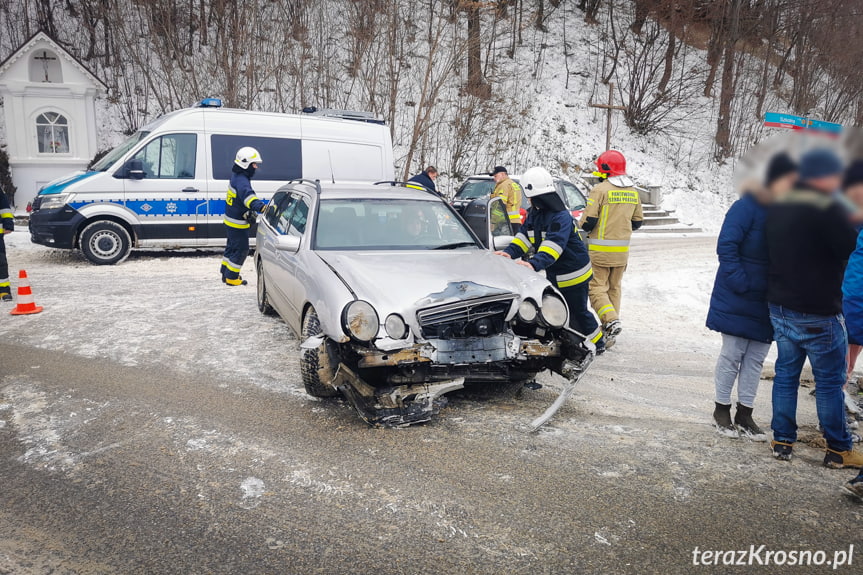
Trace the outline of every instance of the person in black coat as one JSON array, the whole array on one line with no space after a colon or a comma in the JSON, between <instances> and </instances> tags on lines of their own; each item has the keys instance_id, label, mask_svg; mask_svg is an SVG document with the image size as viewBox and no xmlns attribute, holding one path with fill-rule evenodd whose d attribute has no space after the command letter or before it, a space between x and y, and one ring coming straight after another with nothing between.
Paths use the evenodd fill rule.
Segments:
<instances>
[{"instance_id":1,"label":"person in black coat","mask_svg":"<svg viewBox=\"0 0 863 575\"><path fill-rule=\"evenodd\" d=\"M786 154L774 156L768 167L766 189L745 192L731 207L725 217L717 243L719 264L707 318L707 327L722 334L723 345L715 368L715 408L713 416L718 432L735 438L741 433L757 441L766 441L767 437L751 417L764 361L773 339L773 331L767 302L768 254L765 225L768 205L775 196L786 194L796 176L796 167ZM731 396L735 381L737 382L737 408L733 422L731 416Z\"/></svg>"},{"instance_id":2,"label":"person in black coat","mask_svg":"<svg viewBox=\"0 0 863 575\"><path fill-rule=\"evenodd\" d=\"M433 166L428 166L425 170L414 176L409 179L408 182L414 182L431 191L439 195L442 195L437 192L435 181L438 174L437 169Z\"/></svg>"}]
</instances>

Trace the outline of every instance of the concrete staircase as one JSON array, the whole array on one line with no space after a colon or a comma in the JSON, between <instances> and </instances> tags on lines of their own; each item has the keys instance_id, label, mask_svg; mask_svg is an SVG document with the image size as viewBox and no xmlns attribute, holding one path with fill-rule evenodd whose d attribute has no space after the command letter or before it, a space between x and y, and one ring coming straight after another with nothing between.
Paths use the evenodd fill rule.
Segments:
<instances>
[{"instance_id":1,"label":"concrete staircase","mask_svg":"<svg viewBox=\"0 0 863 575\"><path fill-rule=\"evenodd\" d=\"M656 234L657 233L699 233L703 231L699 228L681 223L677 217L673 215L673 210L664 210L659 206L648 203L643 203L644 224L636 233Z\"/></svg>"}]
</instances>

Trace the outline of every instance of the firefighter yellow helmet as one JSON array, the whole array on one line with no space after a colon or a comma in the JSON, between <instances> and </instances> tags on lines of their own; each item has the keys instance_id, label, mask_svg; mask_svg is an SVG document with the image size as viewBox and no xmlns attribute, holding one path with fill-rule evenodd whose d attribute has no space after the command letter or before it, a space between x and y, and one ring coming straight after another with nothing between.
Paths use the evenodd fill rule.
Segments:
<instances>
[{"instance_id":1,"label":"firefighter yellow helmet","mask_svg":"<svg viewBox=\"0 0 863 575\"><path fill-rule=\"evenodd\" d=\"M240 149L237 152L234 163L243 169L247 169L251 163L262 164L262 159L259 153L255 148L246 146Z\"/></svg>"},{"instance_id":2,"label":"firefighter yellow helmet","mask_svg":"<svg viewBox=\"0 0 863 575\"><path fill-rule=\"evenodd\" d=\"M548 193L556 192L552 175L545 168L539 167L534 167L525 171L520 179L520 183L524 191L525 195L529 198Z\"/></svg>"}]
</instances>

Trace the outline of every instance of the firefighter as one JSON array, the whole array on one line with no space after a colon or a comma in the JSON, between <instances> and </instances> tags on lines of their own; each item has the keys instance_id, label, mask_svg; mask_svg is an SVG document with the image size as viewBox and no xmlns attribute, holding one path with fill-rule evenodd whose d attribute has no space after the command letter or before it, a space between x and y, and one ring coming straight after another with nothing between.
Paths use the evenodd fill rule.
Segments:
<instances>
[{"instance_id":1,"label":"firefighter","mask_svg":"<svg viewBox=\"0 0 863 575\"><path fill-rule=\"evenodd\" d=\"M8 270L8 265L5 246L4 235L10 233L14 230L14 217L7 197L4 191L0 188L0 301L9 302L13 300L11 293L11 287Z\"/></svg>"},{"instance_id":2,"label":"firefighter","mask_svg":"<svg viewBox=\"0 0 863 575\"><path fill-rule=\"evenodd\" d=\"M643 222L643 213L639 194L633 187L634 182L627 176L625 159L621 151L609 150L600 155L596 162L598 170L595 174L604 180L592 188L581 222L582 229L588 233L588 248L593 268L593 277L590 283L590 302L600 319L606 338L612 341L621 331L620 315L622 278L627 265L630 240L633 231L639 229Z\"/></svg>"},{"instance_id":3,"label":"firefighter","mask_svg":"<svg viewBox=\"0 0 863 575\"><path fill-rule=\"evenodd\" d=\"M221 267L222 282L230 286L238 286L248 284L239 274L245 260L249 253L249 231L255 214L263 212L266 204L256 196L250 181L258 167L262 162L262 158L256 149L251 147L242 147L236 154L226 198L226 207L224 219L227 235L227 242Z\"/></svg>"},{"instance_id":4,"label":"firefighter","mask_svg":"<svg viewBox=\"0 0 863 575\"><path fill-rule=\"evenodd\" d=\"M595 345L598 354L605 350L605 344L603 334L595 317L588 307L589 282L592 275L591 261L576 222L556 191L551 174L543 168L535 167L526 171L521 179L525 195L530 199L531 206L524 224L509 246L496 254L513 259L523 258L518 263L538 272L545 269L547 277L560 291L567 303L570 313L570 327L583 335ZM526 260L532 246L536 255Z\"/></svg>"},{"instance_id":5,"label":"firefighter","mask_svg":"<svg viewBox=\"0 0 863 575\"><path fill-rule=\"evenodd\" d=\"M517 183L510 179L506 168L502 166L496 166L489 175L495 180L495 187L490 197L501 197L505 203L509 219L514 233L518 233L521 223L521 198L522 189Z\"/></svg>"}]
</instances>

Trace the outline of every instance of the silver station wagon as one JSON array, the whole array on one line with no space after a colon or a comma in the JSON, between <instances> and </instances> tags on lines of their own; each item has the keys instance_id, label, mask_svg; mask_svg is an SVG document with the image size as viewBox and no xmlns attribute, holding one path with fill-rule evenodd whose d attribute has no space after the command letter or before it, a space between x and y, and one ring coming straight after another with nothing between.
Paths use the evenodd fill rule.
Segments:
<instances>
[{"instance_id":1,"label":"silver station wagon","mask_svg":"<svg viewBox=\"0 0 863 575\"><path fill-rule=\"evenodd\" d=\"M388 181L377 184L325 184L315 181L294 181L277 190L258 222L256 255L258 306L262 313L278 313L301 338L302 376L306 392L315 397L345 396L368 424L394 426L428 421L444 402L444 394L469 384L502 385L527 381L546 368L562 374L566 360L580 361L590 354L576 334L568 329L568 310L562 297L544 277L491 252L508 245L512 237L504 205L499 198L478 200L466 208L464 217L435 194Z\"/></svg>"}]
</instances>

